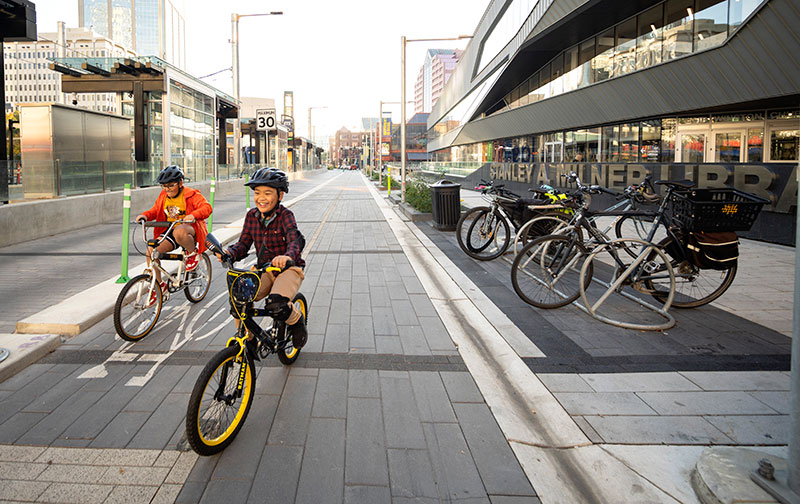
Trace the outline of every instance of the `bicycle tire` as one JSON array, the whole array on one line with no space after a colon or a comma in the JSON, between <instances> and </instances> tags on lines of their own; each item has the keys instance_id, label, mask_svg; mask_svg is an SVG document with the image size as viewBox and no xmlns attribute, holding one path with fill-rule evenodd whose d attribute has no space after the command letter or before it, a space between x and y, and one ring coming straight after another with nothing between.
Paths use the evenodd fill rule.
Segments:
<instances>
[{"instance_id":1,"label":"bicycle tire","mask_svg":"<svg viewBox=\"0 0 800 504\"><path fill-rule=\"evenodd\" d=\"M654 217L638 215L623 215L615 224L614 232L617 239L628 238L632 238L647 241L647 237L651 229L653 223ZM667 230L665 225L662 220L651 242L658 243L665 238L667 234ZM642 248L632 247L624 247L625 252L633 258L637 258Z\"/></svg>"},{"instance_id":2,"label":"bicycle tire","mask_svg":"<svg viewBox=\"0 0 800 504\"><path fill-rule=\"evenodd\" d=\"M196 453L203 456L209 456L221 452L233 441L247 418L255 393L256 377L252 360L246 357L246 352L237 360L240 348L237 343L218 352L205 366L198 377L191 394L186 415L186 433L189 444ZM241 397L236 397L235 393L242 365L246 366ZM220 392L228 397L218 398ZM221 383L224 374L225 384Z\"/></svg>"},{"instance_id":3,"label":"bicycle tire","mask_svg":"<svg viewBox=\"0 0 800 504\"><path fill-rule=\"evenodd\" d=\"M533 240L542 236L555 234L559 234L560 230L568 225L571 220L571 216L560 212L546 212L535 216L523 224L518 233L519 238L514 242L521 242L523 246Z\"/></svg>"},{"instance_id":4,"label":"bicycle tire","mask_svg":"<svg viewBox=\"0 0 800 504\"><path fill-rule=\"evenodd\" d=\"M475 259L485 261L494 259L502 255L508 247L510 242L509 224L499 211L496 210L490 215L490 207L476 207L463 214L456 225L456 235L460 248L469 256ZM473 237L476 226L483 225L487 218L491 219L488 224L489 232L478 230L478 235ZM494 247L490 246L497 241L498 234L501 234L500 243Z\"/></svg>"},{"instance_id":5,"label":"bicycle tire","mask_svg":"<svg viewBox=\"0 0 800 504\"><path fill-rule=\"evenodd\" d=\"M115 303L113 316L115 329L118 335L124 340L134 342L141 340L152 330L158 320L163 304L163 294L159 282L154 282L155 299L153 303L148 303L152 296L151 285L151 276L147 274L141 274L129 280L120 292ZM126 315L130 310L130 316Z\"/></svg>"},{"instance_id":6,"label":"bicycle tire","mask_svg":"<svg viewBox=\"0 0 800 504\"><path fill-rule=\"evenodd\" d=\"M285 365L291 365L296 361L301 351L301 349L291 346L287 346L281 351L277 351L278 358L281 363ZM308 305L306 299L303 294L299 293L294 298L292 302L302 313L305 319L305 323L308 324ZM286 333L287 329L284 323L282 330ZM283 337L289 337L288 334L284 334Z\"/></svg>"},{"instance_id":7,"label":"bicycle tire","mask_svg":"<svg viewBox=\"0 0 800 504\"><path fill-rule=\"evenodd\" d=\"M658 243L659 248L667 254L674 270L676 279L675 296L672 306L678 308L693 308L705 305L712 302L721 296L731 285L735 277L737 269L736 265L724 270L701 269L689 263L684 257L676 258L669 252L675 250L672 236L669 236ZM651 295L656 299L663 302L664 294L657 292ZM657 286L650 282L647 288L658 291Z\"/></svg>"},{"instance_id":8,"label":"bicycle tire","mask_svg":"<svg viewBox=\"0 0 800 504\"><path fill-rule=\"evenodd\" d=\"M186 281L190 283L184 289L185 298L193 303L198 303L204 299L209 289L212 277L212 272L211 261L205 252L200 255L197 267L192 271L185 274ZM195 280L193 279L205 277L205 280Z\"/></svg>"},{"instance_id":9,"label":"bicycle tire","mask_svg":"<svg viewBox=\"0 0 800 504\"><path fill-rule=\"evenodd\" d=\"M575 301L580 295L580 269L588 252L586 248L580 240L574 240L573 236L555 235L548 235L535 239L526 245L515 258L512 264L511 277L514 290L521 299L532 306L545 309L559 308ZM585 279L586 287L590 283L593 273L593 265L589 264ZM551 268L556 265L554 276Z\"/></svg>"}]
</instances>

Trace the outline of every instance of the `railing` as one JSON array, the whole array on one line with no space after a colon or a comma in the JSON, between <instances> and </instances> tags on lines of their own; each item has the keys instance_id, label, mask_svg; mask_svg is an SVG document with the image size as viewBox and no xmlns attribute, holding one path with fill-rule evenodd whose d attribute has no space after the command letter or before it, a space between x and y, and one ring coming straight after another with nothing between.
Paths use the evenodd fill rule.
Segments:
<instances>
[{"instance_id":1,"label":"railing","mask_svg":"<svg viewBox=\"0 0 800 504\"><path fill-rule=\"evenodd\" d=\"M465 177L479 168L484 164L481 162L423 162L419 164L419 170L432 174L436 174L442 176L446 176Z\"/></svg>"}]
</instances>

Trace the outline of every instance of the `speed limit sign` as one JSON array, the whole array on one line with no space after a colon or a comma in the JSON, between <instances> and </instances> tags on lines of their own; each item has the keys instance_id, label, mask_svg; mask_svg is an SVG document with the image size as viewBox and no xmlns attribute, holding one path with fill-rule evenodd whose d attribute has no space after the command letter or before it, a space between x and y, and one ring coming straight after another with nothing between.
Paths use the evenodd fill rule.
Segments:
<instances>
[{"instance_id":1,"label":"speed limit sign","mask_svg":"<svg viewBox=\"0 0 800 504\"><path fill-rule=\"evenodd\" d=\"M269 109L256 109L256 129L259 131L271 131L276 129L276 111L273 107Z\"/></svg>"}]
</instances>

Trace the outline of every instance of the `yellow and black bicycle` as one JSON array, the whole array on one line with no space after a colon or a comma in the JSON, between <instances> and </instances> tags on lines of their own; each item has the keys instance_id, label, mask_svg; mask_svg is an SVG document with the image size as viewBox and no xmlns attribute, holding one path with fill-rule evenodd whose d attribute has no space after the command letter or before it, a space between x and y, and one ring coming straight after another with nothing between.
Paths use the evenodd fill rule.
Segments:
<instances>
[{"instance_id":1,"label":"yellow and black bicycle","mask_svg":"<svg viewBox=\"0 0 800 504\"><path fill-rule=\"evenodd\" d=\"M221 244L212 234L208 234L206 245L211 253L222 255L224 264L228 268L227 285L232 316L240 321L236 335L228 340L226 347L215 355L202 370L191 393L186 418L186 435L191 448L200 455L209 456L221 452L231 443L245 422L254 398L256 382L255 362L275 353L283 365L292 365L297 359L301 350L294 347L285 322L273 319L271 327L265 330L255 321L255 317L269 316L267 310L253 307L263 272L273 271L280 273L283 269L272 266L255 270L234 268L231 259L224 253ZM308 305L304 296L299 292L292 301L308 321ZM294 264L289 261L283 268L290 268ZM247 339L248 332L255 336L251 339Z\"/></svg>"}]
</instances>

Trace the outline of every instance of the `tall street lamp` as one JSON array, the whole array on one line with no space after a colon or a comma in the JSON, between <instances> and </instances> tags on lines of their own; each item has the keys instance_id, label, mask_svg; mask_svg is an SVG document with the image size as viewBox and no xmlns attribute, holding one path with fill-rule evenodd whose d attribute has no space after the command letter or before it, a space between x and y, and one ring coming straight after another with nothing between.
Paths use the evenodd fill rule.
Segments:
<instances>
[{"instance_id":1,"label":"tall street lamp","mask_svg":"<svg viewBox=\"0 0 800 504\"><path fill-rule=\"evenodd\" d=\"M234 161L238 170L241 159L240 144L240 120L241 114L239 80L239 62L238 25L239 19L245 17L282 15L283 11L274 11L269 13L255 14L246 14L242 15L234 13L231 14L232 26L232 58L233 90L234 96L239 113L234 124Z\"/></svg>"},{"instance_id":2,"label":"tall street lamp","mask_svg":"<svg viewBox=\"0 0 800 504\"><path fill-rule=\"evenodd\" d=\"M327 106L316 106L312 107L308 107L308 127L309 139L311 140L314 150L316 150L316 144L314 139L311 121L311 113L312 109L327 109ZM313 160L316 161L316 156L314 153Z\"/></svg>"},{"instance_id":3,"label":"tall street lamp","mask_svg":"<svg viewBox=\"0 0 800 504\"><path fill-rule=\"evenodd\" d=\"M406 44L411 42L434 41L444 41L468 39L473 37L469 35L459 35L458 37L442 38L408 39L404 36L401 37L401 103L406 103ZM406 108L403 104L401 115L401 200L404 204L406 200Z\"/></svg>"}]
</instances>

